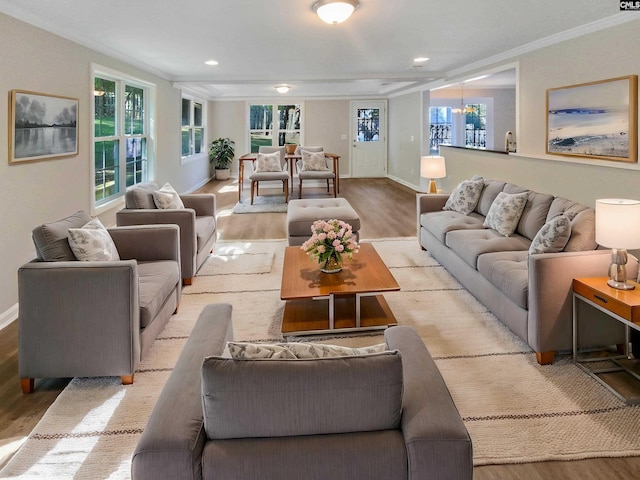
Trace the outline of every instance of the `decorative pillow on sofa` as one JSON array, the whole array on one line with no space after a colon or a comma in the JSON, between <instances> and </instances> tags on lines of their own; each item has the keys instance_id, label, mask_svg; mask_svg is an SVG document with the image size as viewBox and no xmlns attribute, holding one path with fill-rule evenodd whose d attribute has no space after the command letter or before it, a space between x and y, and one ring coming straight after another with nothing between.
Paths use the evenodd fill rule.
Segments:
<instances>
[{"instance_id":1,"label":"decorative pillow on sofa","mask_svg":"<svg viewBox=\"0 0 640 480\"><path fill-rule=\"evenodd\" d=\"M565 215L559 215L546 222L533 239L529 249L529 254L551 253L561 252L566 245L571 235L571 221L569 217Z\"/></svg>"},{"instance_id":2,"label":"decorative pillow on sofa","mask_svg":"<svg viewBox=\"0 0 640 480\"><path fill-rule=\"evenodd\" d=\"M251 359L298 359L339 357L380 353L388 350L386 343L360 348L355 348L324 344L295 342L288 343L266 344L258 344L243 342L228 342L227 346L231 358L248 360Z\"/></svg>"},{"instance_id":3,"label":"decorative pillow on sofa","mask_svg":"<svg viewBox=\"0 0 640 480\"><path fill-rule=\"evenodd\" d=\"M158 209L184 209L184 205L179 195L173 187L169 183L165 183L160 189L155 191L152 193L154 202Z\"/></svg>"},{"instance_id":4,"label":"decorative pillow on sofa","mask_svg":"<svg viewBox=\"0 0 640 480\"><path fill-rule=\"evenodd\" d=\"M255 164L255 173L266 172L278 172L282 171L281 158L280 152L274 152L272 153L258 153Z\"/></svg>"},{"instance_id":5,"label":"decorative pillow on sofa","mask_svg":"<svg viewBox=\"0 0 640 480\"><path fill-rule=\"evenodd\" d=\"M91 217L84 211L77 211L76 213L58 221L40 225L32 230L32 236L38 259L44 261L75 261L76 257L70 247L68 240L68 230L71 228L79 228L91 221Z\"/></svg>"},{"instance_id":6,"label":"decorative pillow on sofa","mask_svg":"<svg viewBox=\"0 0 640 480\"><path fill-rule=\"evenodd\" d=\"M326 163L325 156L324 152L313 152L305 150L302 150L301 171L325 171L329 170Z\"/></svg>"},{"instance_id":7,"label":"decorative pillow on sofa","mask_svg":"<svg viewBox=\"0 0 640 480\"><path fill-rule=\"evenodd\" d=\"M526 204L528 196L528 192L524 192L516 194L508 194L504 192L500 192L495 199L491 206L483 224L485 227L492 228L504 236L510 236L515 230Z\"/></svg>"},{"instance_id":8,"label":"decorative pillow on sofa","mask_svg":"<svg viewBox=\"0 0 640 480\"><path fill-rule=\"evenodd\" d=\"M484 186L484 180L482 178L474 180L466 180L461 182L451 194L447 200L442 210L451 210L462 214L467 215L473 211L480 197L480 195Z\"/></svg>"},{"instance_id":9,"label":"decorative pillow on sofa","mask_svg":"<svg viewBox=\"0 0 640 480\"><path fill-rule=\"evenodd\" d=\"M120 259L117 249L109 233L98 218L92 220L81 228L70 228L68 231L68 242L76 258L81 261L116 261Z\"/></svg>"}]
</instances>

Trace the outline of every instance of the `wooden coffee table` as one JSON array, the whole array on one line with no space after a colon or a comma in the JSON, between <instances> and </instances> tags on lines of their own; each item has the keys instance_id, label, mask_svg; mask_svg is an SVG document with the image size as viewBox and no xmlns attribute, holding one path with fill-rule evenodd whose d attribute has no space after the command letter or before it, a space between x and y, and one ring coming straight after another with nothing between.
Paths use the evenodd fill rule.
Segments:
<instances>
[{"instance_id":1,"label":"wooden coffee table","mask_svg":"<svg viewBox=\"0 0 640 480\"><path fill-rule=\"evenodd\" d=\"M399 291L400 287L393 276L371 244L363 243L351 260L345 259L342 272L332 274L321 273L316 259L307 255L299 246L286 247L281 288L281 299L286 301L281 330L284 336L317 334L369 330L380 330L398 324L382 292Z\"/></svg>"}]
</instances>

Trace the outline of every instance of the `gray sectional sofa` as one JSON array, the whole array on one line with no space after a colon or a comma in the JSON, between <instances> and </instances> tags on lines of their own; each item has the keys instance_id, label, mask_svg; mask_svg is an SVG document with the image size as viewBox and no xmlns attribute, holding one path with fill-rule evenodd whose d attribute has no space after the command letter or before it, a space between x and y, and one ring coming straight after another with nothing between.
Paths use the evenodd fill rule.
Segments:
<instances>
[{"instance_id":1,"label":"gray sectional sofa","mask_svg":"<svg viewBox=\"0 0 640 480\"><path fill-rule=\"evenodd\" d=\"M370 355L300 360L236 360L221 357L227 341L233 340L230 304L213 304L205 306L152 412L132 459L133 480L240 479L281 480L302 478L310 480L365 478L371 480L417 479L470 480L473 473L471 440L440 373L421 339L411 327L391 327L384 333L389 352Z\"/></svg>"},{"instance_id":2,"label":"gray sectional sofa","mask_svg":"<svg viewBox=\"0 0 640 480\"><path fill-rule=\"evenodd\" d=\"M572 349L572 311L571 290L573 277L601 277L607 275L611 251L597 248L595 237L595 213L592 208L561 197L535 192L507 182L474 177L458 187L478 181L482 184L476 204L468 193L467 200L471 200L470 212L454 210L451 204L445 209L449 194L417 194L418 234L420 245L425 249L496 316L533 349L540 364L550 364L558 351ZM603 321L604 315L585 305L580 313L581 333L579 344L584 347L622 344L624 337L619 326ZM508 236L484 225L493 203L501 192L511 195L525 193L526 202L514 232ZM539 233L544 226L546 230L561 217L571 226L565 229L565 236L559 244L547 246ZM627 274L633 279L637 273L637 259L630 257ZM534 251L528 251L535 240ZM461 189L454 193L460 198Z\"/></svg>"}]
</instances>

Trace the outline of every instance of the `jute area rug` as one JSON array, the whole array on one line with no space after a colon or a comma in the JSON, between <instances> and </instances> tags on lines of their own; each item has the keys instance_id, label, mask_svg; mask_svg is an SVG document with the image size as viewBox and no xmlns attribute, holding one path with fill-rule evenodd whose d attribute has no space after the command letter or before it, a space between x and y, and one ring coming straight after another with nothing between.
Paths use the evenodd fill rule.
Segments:
<instances>
[{"instance_id":1,"label":"jute area rug","mask_svg":"<svg viewBox=\"0 0 640 480\"><path fill-rule=\"evenodd\" d=\"M255 213L268 213L273 212L278 213L287 212L288 207L285 201L285 194L274 194L255 196L254 199L253 206L250 202L250 196L246 193L241 200L232 208L232 213L236 214Z\"/></svg>"},{"instance_id":2,"label":"jute area rug","mask_svg":"<svg viewBox=\"0 0 640 480\"><path fill-rule=\"evenodd\" d=\"M400 284L402 290L385 295L399 323L415 327L435 359L472 438L475 465L515 463L640 455L640 407L626 405L573 365L568 355L559 357L551 366L539 367L532 352L477 301L426 252L420 250L416 238L373 240L374 245ZM184 288L179 314L174 316L154 344L135 376L135 384L125 387L115 378L74 379L53 404L22 447L0 474L4 478L129 478L131 455L147 421L150 412L203 306L215 302L232 303L235 339L252 341L281 341L280 325L284 304L279 298L284 241L246 241L220 244L191 286ZM306 337L302 340L353 346L364 346L383 342L380 334Z\"/></svg>"}]
</instances>

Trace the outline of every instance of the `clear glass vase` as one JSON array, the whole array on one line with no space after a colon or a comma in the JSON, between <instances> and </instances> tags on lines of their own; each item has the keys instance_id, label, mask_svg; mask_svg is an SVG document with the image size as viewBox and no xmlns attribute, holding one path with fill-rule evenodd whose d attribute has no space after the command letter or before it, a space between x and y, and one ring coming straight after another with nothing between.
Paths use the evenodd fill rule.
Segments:
<instances>
[{"instance_id":1,"label":"clear glass vase","mask_svg":"<svg viewBox=\"0 0 640 480\"><path fill-rule=\"evenodd\" d=\"M324 273L339 273L342 269L342 259L336 255L332 254L327 258L325 262L321 264L320 270Z\"/></svg>"}]
</instances>

